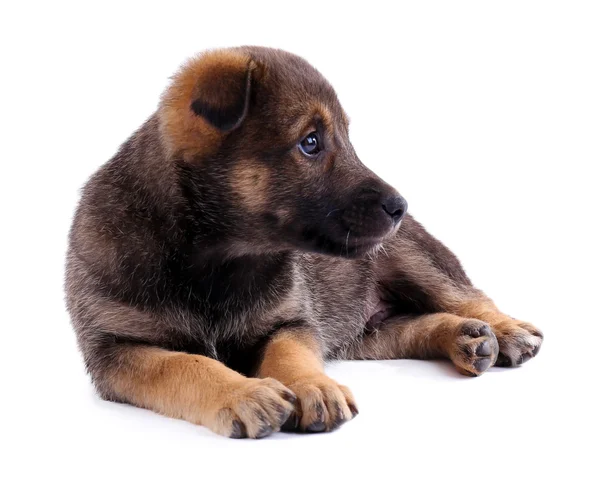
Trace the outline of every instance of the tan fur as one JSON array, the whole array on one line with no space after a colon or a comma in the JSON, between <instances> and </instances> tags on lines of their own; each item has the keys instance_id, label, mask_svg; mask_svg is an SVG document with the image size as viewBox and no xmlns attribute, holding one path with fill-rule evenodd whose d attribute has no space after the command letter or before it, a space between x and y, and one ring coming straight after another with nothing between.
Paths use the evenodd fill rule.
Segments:
<instances>
[{"instance_id":1,"label":"tan fur","mask_svg":"<svg viewBox=\"0 0 600 478\"><path fill-rule=\"evenodd\" d=\"M220 106L228 102L226 85L222 85L222 80L229 72L252 72L254 66L248 56L239 52L231 50L217 50L202 54L188 61L173 78L171 86L163 94L159 112L161 132L169 151L173 155L181 155L188 159L195 156L204 156L218 151L225 134L212 126L192 111L189 104L201 94L203 88L208 88L211 94L207 96L214 106ZM215 95L214 91L223 93Z\"/></svg>"},{"instance_id":2,"label":"tan fur","mask_svg":"<svg viewBox=\"0 0 600 478\"><path fill-rule=\"evenodd\" d=\"M268 209L268 198L267 194L269 185L269 179L270 173L268 167L262 165L257 161L251 159L247 159L238 163L233 170L231 176L231 185L236 194L240 196L239 201L247 207L250 212L258 213Z\"/></svg>"},{"instance_id":3,"label":"tan fur","mask_svg":"<svg viewBox=\"0 0 600 478\"><path fill-rule=\"evenodd\" d=\"M259 369L258 376L275 378L295 393L298 398L297 408L295 418L299 423L300 430L313 431L331 430L355 416L358 412L353 396L347 387L338 384L324 374L323 369L322 355L319 350L318 341L308 333L299 331L286 331L275 336L265 348L264 357ZM293 427L297 429L298 422Z\"/></svg>"},{"instance_id":4,"label":"tan fur","mask_svg":"<svg viewBox=\"0 0 600 478\"><path fill-rule=\"evenodd\" d=\"M535 356L543 340L543 335L539 329L527 322L516 320L501 312L491 300L485 296L479 299L461 302L458 309L462 315L479 319L491 325L493 331L497 338L502 354L498 364L519 364Z\"/></svg>"},{"instance_id":5,"label":"tan fur","mask_svg":"<svg viewBox=\"0 0 600 478\"><path fill-rule=\"evenodd\" d=\"M332 114L328 108L324 103L320 102L316 102L314 106L316 113L323 123L327 132L331 135L335 130L335 122Z\"/></svg>"},{"instance_id":6,"label":"tan fur","mask_svg":"<svg viewBox=\"0 0 600 478\"><path fill-rule=\"evenodd\" d=\"M329 110L326 105L320 102L314 102L299 114L299 120L291 124L286 134L290 138L290 142L305 136L309 133L317 129L317 121L322 121L325 128L325 134L329 137L330 141L335 130L335 124L332 113Z\"/></svg>"},{"instance_id":7,"label":"tan fur","mask_svg":"<svg viewBox=\"0 0 600 478\"><path fill-rule=\"evenodd\" d=\"M284 383L291 383L301 378L323 372L323 364L318 342L309 333L294 331L284 331L273 338L267 346L264 353L264 357L260 367L259 376L268 376L277 378Z\"/></svg>"},{"instance_id":8,"label":"tan fur","mask_svg":"<svg viewBox=\"0 0 600 478\"><path fill-rule=\"evenodd\" d=\"M217 433L229 436L242 427L249 437L259 437L268 430L278 430L294 407L283 398L291 396L290 392L275 380L246 378L219 362L203 356L167 351L155 347L135 346L122 346L119 363L111 373L112 388L118 399L176 418L207 426Z\"/></svg>"},{"instance_id":9,"label":"tan fur","mask_svg":"<svg viewBox=\"0 0 600 478\"><path fill-rule=\"evenodd\" d=\"M492 323L505 320L509 317L501 313L492 301L486 297L482 297L472 300L468 300L458 303L456 307L456 312L465 317L472 317L487 321L488 323Z\"/></svg>"}]
</instances>

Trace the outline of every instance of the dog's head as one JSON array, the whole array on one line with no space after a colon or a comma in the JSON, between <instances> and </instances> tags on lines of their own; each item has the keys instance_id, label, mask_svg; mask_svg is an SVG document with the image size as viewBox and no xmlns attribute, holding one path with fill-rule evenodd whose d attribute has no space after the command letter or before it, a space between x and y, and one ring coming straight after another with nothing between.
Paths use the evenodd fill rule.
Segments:
<instances>
[{"instance_id":1,"label":"dog's head","mask_svg":"<svg viewBox=\"0 0 600 478\"><path fill-rule=\"evenodd\" d=\"M219 230L223 241L239 250L278 250L290 248L354 257L370 251L396 230L407 208L406 201L392 188L362 164L355 153L348 136L348 120L330 84L303 59L283 51L254 47L243 47L205 53L184 66L164 95L159 112L161 135L172 157L180 163L190 195L196 203L199 215L207 219L206 226Z\"/></svg>"}]
</instances>

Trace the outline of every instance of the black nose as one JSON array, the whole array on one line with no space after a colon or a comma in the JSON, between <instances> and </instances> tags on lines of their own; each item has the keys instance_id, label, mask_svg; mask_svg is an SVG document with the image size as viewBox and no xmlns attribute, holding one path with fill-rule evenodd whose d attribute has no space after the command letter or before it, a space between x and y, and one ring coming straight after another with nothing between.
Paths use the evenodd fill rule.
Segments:
<instances>
[{"instance_id":1,"label":"black nose","mask_svg":"<svg viewBox=\"0 0 600 478\"><path fill-rule=\"evenodd\" d=\"M384 199L382 205L385 212L390 215L394 222L397 223L402 219L405 214L407 210L407 203L405 199L401 196L391 196Z\"/></svg>"}]
</instances>

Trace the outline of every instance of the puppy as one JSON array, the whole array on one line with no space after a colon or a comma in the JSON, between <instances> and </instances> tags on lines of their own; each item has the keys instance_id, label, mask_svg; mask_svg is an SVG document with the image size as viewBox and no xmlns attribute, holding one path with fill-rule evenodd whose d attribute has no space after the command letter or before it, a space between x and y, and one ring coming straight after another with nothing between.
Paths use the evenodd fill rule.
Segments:
<instances>
[{"instance_id":1,"label":"puppy","mask_svg":"<svg viewBox=\"0 0 600 478\"><path fill-rule=\"evenodd\" d=\"M328 82L303 59L276 49L243 47L206 52L183 65L164 94L157 111L86 184L72 227L66 267L66 300L85 363L101 398L128 403L205 426L224 436L261 438L283 428L311 432L331 431L359 413L351 391L325 375L322 364L333 359L449 358L463 375L478 376L492 366L518 366L537 354L543 339L539 329L503 314L485 294L473 287L456 257L407 213L407 201L360 162L348 138L348 119Z\"/></svg>"}]
</instances>

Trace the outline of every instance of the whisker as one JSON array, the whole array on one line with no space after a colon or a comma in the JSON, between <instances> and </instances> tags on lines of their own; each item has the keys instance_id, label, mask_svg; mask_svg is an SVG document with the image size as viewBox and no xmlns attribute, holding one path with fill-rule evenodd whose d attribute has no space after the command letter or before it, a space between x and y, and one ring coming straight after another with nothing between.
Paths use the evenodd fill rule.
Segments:
<instances>
[{"instance_id":1,"label":"whisker","mask_svg":"<svg viewBox=\"0 0 600 478\"><path fill-rule=\"evenodd\" d=\"M348 243L350 234L350 230L349 228L346 240L346 254L348 257Z\"/></svg>"}]
</instances>

